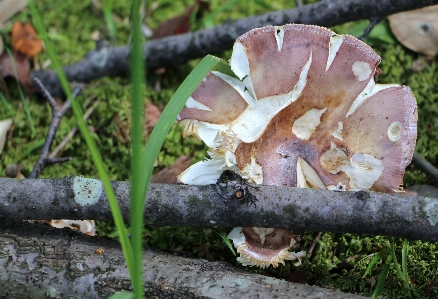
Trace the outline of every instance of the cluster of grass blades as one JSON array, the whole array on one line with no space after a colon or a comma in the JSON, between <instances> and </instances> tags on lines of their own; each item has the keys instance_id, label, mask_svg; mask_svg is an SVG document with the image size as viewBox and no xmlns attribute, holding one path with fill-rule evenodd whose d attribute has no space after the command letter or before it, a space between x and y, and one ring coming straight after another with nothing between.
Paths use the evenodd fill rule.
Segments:
<instances>
[{"instance_id":1,"label":"cluster of grass blades","mask_svg":"<svg viewBox=\"0 0 438 299\"><path fill-rule=\"evenodd\" d=\"M29 4L33 20L40 37L44 40L48 54L53 64L65 94L70 101L77 123L90 151L106 193L122 247L134 290L134 293L124 292L113 295L112 299L144 298L142 275L143 214L147 190L154 164L165 138L178 114L196 87L211 69L219 62L218 58L208 55L196 66L177 90L164 110L143 151L142 148L142 141L143 119L142 114L144 110L142 97L145 79L144 70L144 61L142 49L142 41L140 29L140 15L139 10L141 1L134 0L131 7L132 31L131 66L132 98L132 112L133 120L132 124L131 189L131 226L132 236L130 241L128 237L128 233L107 172L98 148L83 118L81 109L77 101L73 99L71 90L66 77L57 58L54 48L47 36L47 32L38 13L38 9L32 0Z\"/></svg>"},{"instance_id":2,"label":"cluster of grass blades","mask_svg":"<svg viewBox=\"0 0 438 299\"><path fill-rule=\"evenodd\" d=\"M402 249L402 263L401 267L397 260L394 247L395 245L395 238L391 238L390 242L390 246L383 249L374 256L371 260L362 278L365 278L371 271L375 264L382 263L382 268L379 275L377 281L376 286L372 294L372 298L378 298L381 291L388 275L390 269L391 263L396 271L396 272L399 279L405 284L409 284L410 280L407 271L408 244L407 240L404 241Z\"/></svg>"}]
</instances>

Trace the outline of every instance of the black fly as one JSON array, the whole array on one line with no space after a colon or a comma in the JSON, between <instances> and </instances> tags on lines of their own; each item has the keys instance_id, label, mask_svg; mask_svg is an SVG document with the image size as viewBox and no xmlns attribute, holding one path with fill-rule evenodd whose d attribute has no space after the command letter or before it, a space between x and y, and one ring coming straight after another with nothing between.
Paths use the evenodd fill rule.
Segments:
<instances>
[{"instance_id":1,"label":"black fly","mask_svg":"<svg viewBox=\"0 0 438 299\"><path fill-rule=\"evenodd\" d=\"M216 185L220 196L225 199L229 199L234 198L238 200L240 204L253 204L255 208L258 200L250 191L250 189L258 189L258 187L254 187L239 175L235 173L230 170L225 170L221 175L217 181Z\"/></svg>"}]
</instances>

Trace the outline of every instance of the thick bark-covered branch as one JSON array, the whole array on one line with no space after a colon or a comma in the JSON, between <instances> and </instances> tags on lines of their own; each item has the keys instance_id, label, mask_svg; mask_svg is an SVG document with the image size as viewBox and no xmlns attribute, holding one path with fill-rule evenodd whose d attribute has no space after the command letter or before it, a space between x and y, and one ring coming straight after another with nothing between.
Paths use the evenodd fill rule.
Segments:
<instances>
[{"instance_id":1,"label":"thick bark-covered branch","mask_svg":"<svg viewBox=\"0 0 438 299\"><path fill-rule=\"evenodd\" d=\"M123 254L117 242L101 238L91 237L66 229L58 229L43 225L23 222L0 223L0 287L2 298L26 299L31 298L107 298L116 291L130 290L131 285ZM328 298L332 299L351 298L365 298L363 297L305 285L297 284L260 275L247 273L222 262L211 262L175 256L146 249L144 253L144 281L146 298L282 298ZM97 248L101 254L96 253Z\"/></svg>"},{"instance_id":2,"label":"thick bark-covered branch","mask_svg":"<svg viewBox=\"0 0 438 299\"><path fill-rule=\"evenodd\" d=\"M219 53L231 48L236 38L242 34L252 29L269 25L283 25L287 23L294 23L311 24L325 26L332 26L355 20L366 19L373 21L382 19L390 14L419 8L431 5L438 4L438 0L401 0L397 1L387 0L325 0L293 9L268 13L225 23L219 26L191 33L149 41L144 46L147 67L152 68L167 66L178 65L192 59L211 54ZM111 47L103 45L88 53L84 60L63 68L70 82L88 82L104 76L126 76L128 72L128 60L129 47ZM53 96L62 96L63 93L55 71L35 71L32 76L40 78Z\"/></svg>"},{"instance_id":3,"label":"thick bark-covered branch","mask_svg":"<svg viewBox=\"0 0 438 299\"><path fill-rule=\"evenodd\" d=\"M192 186L182 185L150 184L145 210L145 223L161 226L165 225L211 227L220 226L236 227L245 226L288 228L298 233L306 231L369 234L402 237L436 242L438 238L438 199L409 196L398 194L387 194L364 191L354 192L345 192L273 186L265 186L249 187L246 193L255 196L256 202L242 203L235 196L240 187L223 187L219 185ZM112 216L100 181L78 177L68 177L60 179L18 180L14 179L0 179L0 219L20 220L25 219L84 219L111 220ZM112 182L124 217L127 219L129 214L129 182Z\"/></svg>"}]
</instances>

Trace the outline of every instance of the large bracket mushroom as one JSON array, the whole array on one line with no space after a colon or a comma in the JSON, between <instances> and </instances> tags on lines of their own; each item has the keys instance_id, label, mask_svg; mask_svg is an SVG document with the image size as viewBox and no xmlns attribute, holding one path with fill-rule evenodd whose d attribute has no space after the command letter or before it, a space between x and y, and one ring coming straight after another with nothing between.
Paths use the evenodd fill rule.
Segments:
<instances>
[{"instance_id":1,"label":"large bracket mushroom","mask_svg":"<svg viewBox=\"0 0 438 299\"><path fill-rule=\"evenodd\" d=\"M305 187L336 190L359 190L364 189L382 192L399 192L405 168L410 163L414 150L417 132L417 108L415 98L409 87L392 84L376 84L374 77L380 58L368 45L350 35L338 35L326 28L308 25L290 24L278 27L270 26L252 30L238 38L234 45L230 65L236 76L232 77L219 72L211 72L196 89L177 118L184 128L185 136L192 135L204 141L210 148L210 158L193 165L178 177L181 182L187 184L214 184L224 170L231 170L240 175L251 183L271 185ZM296 242L293 233L283 229L271 228L236 228L229 235L240 253L239 261L246 265L275 266L289 259L299 259L304 253L294 253L287 251Z\"/></svg>"}]
</instances>

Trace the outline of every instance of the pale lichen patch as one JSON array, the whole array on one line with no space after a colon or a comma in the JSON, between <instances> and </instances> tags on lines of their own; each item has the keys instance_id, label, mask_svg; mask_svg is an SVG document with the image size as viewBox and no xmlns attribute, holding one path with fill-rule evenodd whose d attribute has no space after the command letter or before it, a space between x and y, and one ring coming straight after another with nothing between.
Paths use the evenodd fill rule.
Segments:
<instances>
[{"instance_id":1,"label":"pale lichen patch","mask_svg":"<svg viewBox=\"0 0 438 299\"><path fill-rule=\"evenodd\" d=\"M426 213L427 218L429 222L432 226L435 226L438 222L438 202L437 200L433 200L433 201L428 202L425 207L424 210ZM425 200L430 200L429 198L425 198Z\"/></svg>"},{"instance_id":2,"label":"pale lichen patch","mask_svg":"<svg viewBox=\"0 0 438 299\"><path fill-rule=\"evenodd\" d=\"M91 205L96 203L99 199L102 193L103 189L102 183L99 180L86 178L77 176L73 180L73 189L75 197L75 201L81 205Z\"/></svg>"},{"instance_id":3,"label":"pale lichen patch","mask_svg":"<svg viewBox=\"0 0 438 299\"><path fill-rule=\"evenodd\" d=\"M292 132L299 138L303 140L308 140L315 131L317 127L321 121L320 119L322 115L328 108L320 109L312 108L303 115L297 119L294 123L292 127Z\"/></svg>"},{"instance_id":4,"label":"pale lichen patch","mask_svg":"<svg viewBox=\"0 0 438 299\"><path fill-rule=\"evenodd\" d=\"M387 134L389 139L394 142L398 140L400 138L401 134L401 124L399 121L395 121L391 123L392 124L388 127Z\"/></svg>"},{"instance_id":5,"label":"pale lichen patch","mask_svg":"<svg viewBox=\"0 0 438 299\"><path fill-rule=\"evenodd\" d=\"M357 77L359 81L363 81L369 78L371 74L372 71L370 66L367 62L361 61L356 61L352 66L352 70L355 76Z\"/></svg>"}]
</instances>

